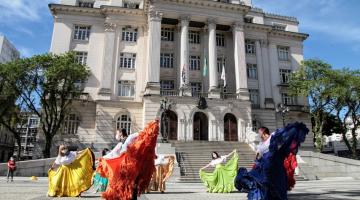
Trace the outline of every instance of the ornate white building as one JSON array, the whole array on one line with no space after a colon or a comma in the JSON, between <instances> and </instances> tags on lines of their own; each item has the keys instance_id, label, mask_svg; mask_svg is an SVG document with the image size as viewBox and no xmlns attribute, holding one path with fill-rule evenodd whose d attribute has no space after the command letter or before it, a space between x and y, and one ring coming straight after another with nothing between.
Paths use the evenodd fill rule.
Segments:
<instances>
[{"instance_id":1,"label":"ornate white building","mask_svg":"<svg viewBox=\"0 0 360 200\"><path fill-rule=\"evenodd\" d=\"M169 139L181 141L203 140L214 141L246 141L246 127L268 126L271 130L282 126L282 117L274 111L280 103L288 105L291 111L286 115L286 122L301 121L311 124L307 112L307 101L305 97L290 98L287 93L287 83L289 74L298 68L303 58L303 41L309 36L298 31L298 22L296 18L265 13L262 9L252 7L251 0L214 1L210 0L62 0L60 4L50 4L49 7L54 17L54 27L51 48L51 52L58 54L72 50L77 53L79 62L85 63L91 69L91 75L85 86L85 91L88 95L88 99L74 105L73 111L60 135L62 139L76 141L86 145L111 144L114 140L114 129L119 128L126 128L131 132L136 132L157 115L160 105L160 101L166 97L173 103L169 115ZM197 107L199 95L206 97L207 109L201 109ZM312 147L312 135L304 145ZM225 68L226 88L221 76Z\"/></svg>"}]
</instances>

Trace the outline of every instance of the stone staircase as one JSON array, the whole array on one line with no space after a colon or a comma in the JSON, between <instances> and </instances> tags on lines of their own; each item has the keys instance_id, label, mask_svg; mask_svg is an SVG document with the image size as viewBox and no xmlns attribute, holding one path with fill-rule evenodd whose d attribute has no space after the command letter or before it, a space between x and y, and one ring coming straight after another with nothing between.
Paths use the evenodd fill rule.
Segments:
<instances>
[{"instance_id":1,"label":"stone staircase","mask_svg":"<svg viewBox=\"0 0 360 200\"><path fill-rule=\"evenodd\" d=\"M248 144L244 143L234 142L220 142L198 141L194 141L192 142L173 142L172 144L175 148L178 162L180 167L180 172L181 176L179 177L178 181L183 182L193 183L200 182L199 173L199 169L208 164L211 160L211 154L214 150L220 154L218 155L225 155L236 149L239 155L238 167L245 167L249 169L252 167L254 158L256 153L250 148ZM212 171L215 169L213 167L209 167L206 171Z\"/></svg>"}]
</instances>

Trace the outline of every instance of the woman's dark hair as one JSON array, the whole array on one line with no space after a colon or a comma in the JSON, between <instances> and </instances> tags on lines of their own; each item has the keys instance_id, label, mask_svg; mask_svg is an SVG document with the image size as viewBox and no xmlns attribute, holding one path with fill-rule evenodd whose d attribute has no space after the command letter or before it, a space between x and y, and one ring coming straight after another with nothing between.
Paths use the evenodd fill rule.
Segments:
<instances>
[{"instance_id":1,"label":"woman's dark hair","mask_svg":"<svg viewBox=\"0 0 360 200\"><path fill-rule=\"evenodd\" d=\"M266 127L261 127L260 126L259 131L262 131L263 134L270 135L270 132L268 128Z\"/></svg>"},{"instance_id":2,"label":"woman's dark hair","mask_svg":"<svg viewBox=\"0 0 360 200\"><path fill-rule=\"evenodd\" d=\"M128 135L126 131L127 130L123 128L122 130L121 128L121 132L123 136L123 137L127 137Z\"/></svg>"},{"instance_id":3,"label":"woman's dark hair","mask_svg":"<svg viewBox=\"0 0 360 200\"><path fill-rule=\"evenodd\" d=\"M102 151L102 156L105 156L109 150L108 148L104 148Z\"/></svg>"},{"instance_id":4,"label":"woman's dark hair","mask_svg":"<svg viewBox=\"0 0 360 200\"><path fill-rule=\"evenodd\" d=\"M214 153L213 151L211 155L213 160L214 159L220 158L219 154L218 153L214 151ZM216 156L216 158L214 158L213 154L217 155Z\"/></svg>"}]
</instances>

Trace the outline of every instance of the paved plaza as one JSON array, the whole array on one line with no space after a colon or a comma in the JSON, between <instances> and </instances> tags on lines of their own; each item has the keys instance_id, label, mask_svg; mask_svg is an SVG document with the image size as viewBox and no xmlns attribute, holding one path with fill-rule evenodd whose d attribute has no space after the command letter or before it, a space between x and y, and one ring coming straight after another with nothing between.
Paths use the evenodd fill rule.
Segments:
<instances>
[{"instance_id":1,"label":"paved plaza","mask_svg":"<svg viewBox=\"0 0 360 200\"><path fill-rule=\"evenodd\" d=\"M294 190L289 195L289 200L303 200L307 199L312 200L333 200L337 199L341 200L350 199L355 199L360 200L360 180L348 178L333 178L319 181L304 181L298 182ZM169 183L166 194L153 193L142 195L140 200L207 200L237 200L246 199L246 194L236 192L229 194L210 194L205 192L205 188L199 183L186 184L184 183ZM0 177L0 199L8 200L12 199L21 200L41 200L54 199L52 198L46 197L47 186L47 182L46 178L41 178L37 181L32 181L28 178L21 178L17 177L14 182L10 183L6 182L4 177ZM89 191L84 193L81 199L100 199L100 194L93 194ZM61 198L65 200L70 199L80 199L78 198Z\"/></svg>"}]
</instances>

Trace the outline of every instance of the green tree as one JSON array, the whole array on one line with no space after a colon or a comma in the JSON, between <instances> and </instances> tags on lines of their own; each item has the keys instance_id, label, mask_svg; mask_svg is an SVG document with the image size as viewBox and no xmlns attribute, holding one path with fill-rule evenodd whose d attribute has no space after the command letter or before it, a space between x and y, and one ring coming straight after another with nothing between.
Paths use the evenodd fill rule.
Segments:
<instances>
[{"instance_id":1,"label":"green tree","mask_svg":"<svg viewBox=\"0 0 360 200\"><path fill-rule=\"evenodd\" d=\"M315 139L315 145L318 150L321 151L323 146L322 141L323 130L324 124L324 117L325 119L324 110L328 109L331 101L330 94L331 87L330 89L328 74L329 74L331 70L331 66L328 64L319 60L307 60L302 62L300 69L292 74L290 79L289 86L289 93L294 96L308 96L310 103L310 113L313 120L313 131Z\"/></svg>"},{"instance_id":2,"label":"green tree","mask_svg":"<svg viewBox=\"0 0 360 200\"><path fill-rule=\"evenodd\" d=\"M3 79L6 79L8 83L17 83L15 84L7 84L9 89L2 91L2 96L14 96L17 102L22 102L22 109L28 110L38 115L41 120L40 127L45 136L45 147L43 151L44 157L48 158L50 155L50 151L53 138L59 131L69 110L74 99L79 98L83 91L82 83L86 82L90 74L87 67L76 62L74 53L71 52L60 55L48 54L40 55L1 65L0 68L7 69ZM17 75L18 72L21 76Z\"/></svg>"},{"instance_id":3,"label":"green tree","mask_svg":"<svg viewBox=\"0 0 360 200\"><path fill-rule=\"evenodd\" d=\"M353 158L358 158L359 156L357 152L358 141L357 138L357 131L360 127L360 70L355 70L343 69L341 70L333 70L329 77L331 81L332 95L331 93L332 100L331 104L337 120L342 122L342 131L343 139L351 154ZM350 133L350 136L346 137L347 129Z\"/></svg>"}]
</instances>

